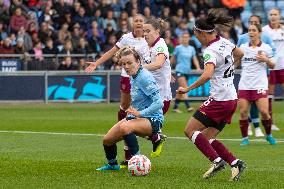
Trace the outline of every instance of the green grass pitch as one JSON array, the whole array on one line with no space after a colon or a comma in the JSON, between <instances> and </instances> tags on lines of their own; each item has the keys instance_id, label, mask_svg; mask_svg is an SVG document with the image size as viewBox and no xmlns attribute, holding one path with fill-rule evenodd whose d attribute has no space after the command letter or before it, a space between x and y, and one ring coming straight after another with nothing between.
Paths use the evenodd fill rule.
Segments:
<instances>
[{"instance_id":1,"label":"green grass pitch","mask_svg":"<svg viewBox=\"0 0 284 189\"><path fill-rule=\"evenodd\" d=\"M242 176L240 182L228 182L231 173L228 165L226 170L209 180L203 180L202 175L209 167L210 163L195 147L192 143L184 138L183 130L187 121L193 113L174 114L171 109L166 116L163 131L169 137L165 144L161 156L152 160L152 169L150 174L144 177L133 177L125 170L114 172L98 172L94 170L105 163L105 159L102 144L102 136L116 121L118 104L24 104L0 104L0 188L91 188L95 189L104 188L127 188L131 189L136 188L196 188L200 189L217 188L251 188L264 189L271 188L275 189L284 188L284 101L276 101L274 105L274 121L282 130L273 133L278 140L278 145L272 146L263 140L253 141L246 147L240 147L240 130L238 126L238 111L234 116L233 124L227 126L218 138L223 139L233 139L223 141L228 148L239 158L245 160L248 167ZM152 144L144 139L138 139L142 153L149 157ZM122 151L123 146L121 141L118 146L118 161L122 160L123 155ZM201 103L193 103L194 108L198 107ZM23 131L22 133L13 131Z\"/></svg>"}]
</instances>

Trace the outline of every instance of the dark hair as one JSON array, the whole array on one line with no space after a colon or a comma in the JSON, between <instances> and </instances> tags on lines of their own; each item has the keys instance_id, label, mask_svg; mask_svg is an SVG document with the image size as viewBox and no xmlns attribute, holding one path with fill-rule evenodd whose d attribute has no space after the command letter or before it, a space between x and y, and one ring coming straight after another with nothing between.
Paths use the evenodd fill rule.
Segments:
<instances>
[{"instance_id":1,"label":"dark hair","mask_svg":"<svg viewBox=\"0 0 284 189\"><path fill-rule=\"evenodd\" d=\"M159 18L158 19L154 18L152 18L148 19L145 23L146 24L150 24L154 29L159 30L159 34L162 36L164 34L165 30L165 21L163 19Z\"/></svg>"},{"instance_id":2,"label":"dark hair","mask_svg":"<svg viewBox=\"0 0 284 189\"><path fill-rule=\"evenodd\" d=\"M270 11L273 10L277 10L281 16L281 9L277 7L273 7L275 8L270 9Z\"/></svg>"},{"instance_id":3,"label":"dark hair","mask_svg":"<svg viewBox=\"0 0 284 189\"><path fill-rule=\"evenodd\" d=\"M115 56L118 60L119 63L120 61L120 60L122 56L126 56L132 54L137 61L140 62L141 62L141 57L137 51L136 52L135 48L128 46L126 46L124 47L118 50L120 51L116 52Z\"/></svg>"},{"instance_id":4,"label":"dark hair","mask_svg":"<svg viewBox=\"0 0 284 189\"><path fill-rule=\"evenodd\" d=\"M260 24L262 24L262 18L260 16L256 15L251 15L249 18L249 22L252 17L257 17L259 20Z\"/></svg>"},{"instance_id":5,"label":"dark hair","mask_svg":"<svg viewBox=\"0 0 284 189\"><path fill-rule=\"evenodd\" d=\"M256 26L257 30L260 32L262 32L262 26L259 24L250 24L249 26L253 25Z\"/></svg>"},{"instance_id":6,"label":"dark hair","mask_svg":"<svg viewBox=\"0 0 284 189\"><path fill-rule=\"evenodd\" d=\"M228 15L226 10L224 9L218 8L214 8L209 10L207 15L204 19L203 17L197 19L195 23L195 27L198 29L210 31L209 33L213 32L215 28L216 27L220 27L231 28L233 24L234 20L233 17Z\"/></svg>"}]
</instances>

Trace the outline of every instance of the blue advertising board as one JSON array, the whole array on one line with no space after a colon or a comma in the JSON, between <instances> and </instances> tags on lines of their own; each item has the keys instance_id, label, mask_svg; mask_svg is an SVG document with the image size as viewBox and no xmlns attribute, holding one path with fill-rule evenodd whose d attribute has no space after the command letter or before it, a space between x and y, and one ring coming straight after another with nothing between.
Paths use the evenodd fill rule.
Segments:
<instances>
[{"instance_id":1,"label":"blue advertising board","mask_svg":"<svg viewBox=\"0 0 284 189\"><path fill-rule=\"evenodd\" d=\"M48 76L48 87L47 94L48 100L59 101L57 100L78 101L101 101L106 100L106 89L107 77L105 76L77 75L69 75L65 76Z\"/></svg>"},{"instance_id":2,"label":"blue advertising board","mask_svg":"<svg viewBox=\"0 0 284 189\"><path fill-rule=\"evenodd\" d=\"M0 100L43 100L45 95L44 76L1 76L0 79Z\"/></svg>"}]
</instances>

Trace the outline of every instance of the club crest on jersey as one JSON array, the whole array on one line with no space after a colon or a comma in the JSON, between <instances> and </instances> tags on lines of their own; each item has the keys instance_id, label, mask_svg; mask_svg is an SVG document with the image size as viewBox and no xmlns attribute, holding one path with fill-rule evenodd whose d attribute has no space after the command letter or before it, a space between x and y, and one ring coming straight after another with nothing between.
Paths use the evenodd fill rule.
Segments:
<instances>
[{"instance_id":1,"label":"club crest on jersey","mask_svg":"<svg viewBox=\"0 0 284 189\"><path fill-rule=\"evenodd\" d=\"M155 50L158 52L164 52L164 48L163 47L159 47Z\"/></svg>"},{"instance_id":2,"label":"club crest on jersey","mask_svg":"<svg viewBox=\"0 0 284 189\"><path fill-rule=\"evenodd\" d=\"M203 57L205 62L207 62L211 57L211 55L209 54L205 54L204 57Z\"/></svg>"}]
</instances>

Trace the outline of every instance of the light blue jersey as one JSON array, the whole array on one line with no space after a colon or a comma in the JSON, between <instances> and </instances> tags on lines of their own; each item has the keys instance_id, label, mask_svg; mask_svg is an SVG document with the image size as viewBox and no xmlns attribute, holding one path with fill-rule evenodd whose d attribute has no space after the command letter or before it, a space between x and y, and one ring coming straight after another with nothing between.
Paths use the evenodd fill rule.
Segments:
<instances>
[{"instance_id":1,"label":"light blue jersey","mask_svg":"<svg viewBox=\"0 0 284 189\"><path fill-rule=\"evenodd\" d=\"M174 50L174 55L176 59L176 72L178 72L184 74L189 74L189 73L191 70L191 66L193 57L196 56L196 52L194 48L195 47L189 46L191 45L186 46L182 45L178 45Z\"/></svg>"},{"instance_id":2,"label":"light blue jersey","mask_svg":"<svg viewBox=\"0 0 284 189\"><path fill-rule=\"evenodd\" d=\"M271 38L271 37L266 34L262 33L261 36L261 40L262 42L267 44L272 48L273 56L275 55L276 49L272 39ZM238 40L237 45L239 47L243 44L248 43L250 40L248 34L249 33L245 33L245 34L240 35Z\"/></svg>"},{"instance_id":3,"label":"light blue jersey","mask_svg":"<svg viewBox=\"0 0 284 189\"><path fill-rule=\"evenodd\" d=\"M141 117L148 118L153 118L160 121L162 124L164 119L162 108L163 108L163 102L160 96L157 83L153 76L148 70L144 69L141 67L136 75L131 77L131 106L137 110L140 111ZM133 115L131 115L127 117L133 117Z\"/></svg>"}]
</instances>

